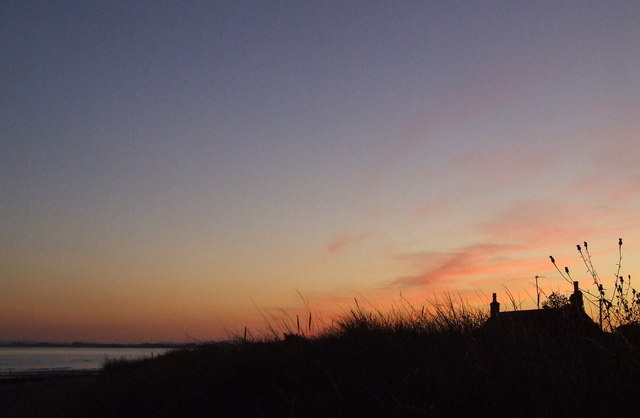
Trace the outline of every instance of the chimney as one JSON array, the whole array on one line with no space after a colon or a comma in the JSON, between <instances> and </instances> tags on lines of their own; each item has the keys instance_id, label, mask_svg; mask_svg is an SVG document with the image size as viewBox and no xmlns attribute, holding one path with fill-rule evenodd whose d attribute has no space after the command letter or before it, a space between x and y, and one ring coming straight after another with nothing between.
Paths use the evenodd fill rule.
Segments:
<instances>
[{"instance_id":1,"label":"chimney","mask_svg":"<svg viewBox=\"0 0 640 418\"><path fill-rule=\"evenodd\" d=\"M490 304L490 317L496 317L500 311L500 304L497 300L497 294L493 292L492 297L493 295L493 300Z\"/></svg>"},{"instance_id":2,"label":"chimney","mask_svg":"<svg viewBox=\"0 0 640 418\"><path fill-rule=\"evenodd\" d=\"M578 280L573 282L574 287L574 291L572 295L571 295L569 299L572 306L573 307L577 310L582 311L584 310L583 298L583 294L582 293L579 289L579 284Z\"/></svg>"}]
</instances>

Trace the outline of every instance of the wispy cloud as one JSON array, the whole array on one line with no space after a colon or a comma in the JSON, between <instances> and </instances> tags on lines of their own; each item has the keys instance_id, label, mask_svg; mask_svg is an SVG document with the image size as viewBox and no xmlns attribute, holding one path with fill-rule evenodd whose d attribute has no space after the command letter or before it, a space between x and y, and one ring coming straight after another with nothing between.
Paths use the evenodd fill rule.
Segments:
<instances>
[{"instance_id":1,"label":"wispy cloud","mask_svg":"<svg viewBox=\"0 0 640 418\"><path fill-rule=\"evenodd\" d=\"M471 277L480 278L485 275L503 271L514 261L507 256L523 249L517 246L484 243L467 246L450 252L440 253L432 252L396 255L396 259L422 265L422 272L414 276L405 276L394 279L390 286L420 286L458 280Z\"/></svg>"},{"instance_id":2,"label":"wispy cloud","mask_svg":"<svg viewBox=\"0 0 640 418\"><path fill-rule=\"evenodd\" d=\"M343 251L352 246L359 243L363 242L369 238L370 238L371 234L370 232L364 232L359 234L342 234L337 236L327 245L326 250L328 254L334 254Z\"/></svg>"},{"instance_id":3,"label":"wispy cloud","mask_svg":"<svg viewBox=\"0 0 640 418\"><path fill-rule=\"evenodd\" d=\"M599 214L598 208L588 207L581 208L572 203L548 198L515 201L488 220L477 225L477 230L493 241L516 243L529 249L537 249L561 239L580 239L593 231L594 226L603 215L602 209Z\"/></svg>"},{"instance_id":4,"label":"wispy cloud","mask_svg":"<svg viewBox=\"0 0 640 418\"><path fill-rule=\"evenodd\" d=\"M316 262L322 263L327 261L329 258L345 252L354 247L363 243L371 238L373 234L369 231L358 233L345 233L337 235L329 242L327 244L323 252L316 260Z\"/></svg>"},{"instance_id":5,"label":"wispy cloud","mask_svg":"<svg viewBox=\"0 0 640 418\"><path fill-rule=\"evenodd\" d=\"M606 207L595 205L577 209L573 203L540 198L513 202L497 212L491 217L475 225L474 236L483 237L484 242L459 247L450 251L438 252L414 252L394 254L394 258L420 273L413 275L407 275L393 279L387 286L396 287L438 286L479 284L507 277L532 277L549 269L546 253L560 242L567 242L568 248L575 242L581 242L598 231L599 225L608 225L608 219L615 215Z\"/></svg>"}]
</instances>

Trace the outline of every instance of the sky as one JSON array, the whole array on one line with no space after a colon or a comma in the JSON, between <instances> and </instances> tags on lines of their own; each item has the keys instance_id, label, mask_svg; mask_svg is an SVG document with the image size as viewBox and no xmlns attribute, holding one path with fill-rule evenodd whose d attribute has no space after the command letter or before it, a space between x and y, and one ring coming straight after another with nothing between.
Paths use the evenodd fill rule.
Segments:
<instances>
[{"instance_id":1,"label":"sky","mask_svg":"<svg viewBox=\"0 0 640 418\"><path fill-rule=\"evenodd\" d=\"M523 308L532 307L536 275L544 292L572 290L548 261L551 254L586 288L591 282L574 246L587 240L598 272L606 281L616 273L619 237L624 238L622 270L631 275L640 268L640 9L638 1L482 1L478 2L390 1L4 1L0 7L0 232L0 340L128 342L161 341L189 342L224 339L247 328L256 335L269 324L312 312L318 328L359 301L373 309L432 303L448 296L487 308L493 291L507 307L509 291Z\"/></svg>"}]
</instances>

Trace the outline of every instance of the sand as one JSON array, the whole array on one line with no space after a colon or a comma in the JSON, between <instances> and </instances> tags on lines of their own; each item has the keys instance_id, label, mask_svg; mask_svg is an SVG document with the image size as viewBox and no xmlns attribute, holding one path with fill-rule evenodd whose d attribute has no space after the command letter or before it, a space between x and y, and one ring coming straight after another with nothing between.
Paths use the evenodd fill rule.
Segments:
<instances>
[{"instance_id":1,"label":"sand","mask_svg":"<svg viewBox=\"0 0 640 418\"><path fill-rule=\"evenodd\" d=\"M73 415L78 410L78 406L83 402L88 391L97 380L97 376L85 373L70 373L54 375L33 375L24 377L0 380L0 417L44 417Z\"/></svg>"}]
</instances>

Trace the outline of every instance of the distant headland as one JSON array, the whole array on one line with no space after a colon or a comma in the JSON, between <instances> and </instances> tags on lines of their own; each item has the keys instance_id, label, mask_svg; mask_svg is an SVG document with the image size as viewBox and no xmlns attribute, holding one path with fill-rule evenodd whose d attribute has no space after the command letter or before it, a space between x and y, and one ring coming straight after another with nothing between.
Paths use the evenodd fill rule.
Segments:
<instances>
[{"instance_id":1,"label":"distant headland","mask_svg":"<svg viewBox=\"0 0 640 418\"><path fill-rule=\"evenodd\" d=\"M199 344L193 343L181 343L167 342L145 343L132 344L112 343L78 342L72 342L68 343L62 342L45 342L23 341L8 341L0 342L0 347L29 348L163 348L167 349L195 347Z\"/></svg>"}]
</instances>

